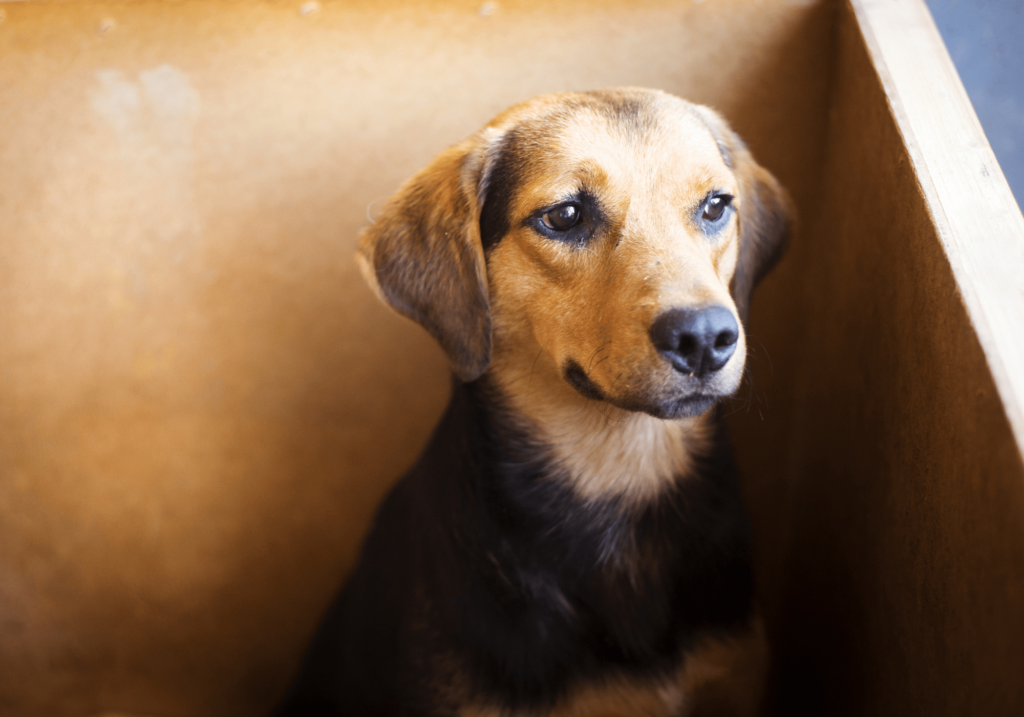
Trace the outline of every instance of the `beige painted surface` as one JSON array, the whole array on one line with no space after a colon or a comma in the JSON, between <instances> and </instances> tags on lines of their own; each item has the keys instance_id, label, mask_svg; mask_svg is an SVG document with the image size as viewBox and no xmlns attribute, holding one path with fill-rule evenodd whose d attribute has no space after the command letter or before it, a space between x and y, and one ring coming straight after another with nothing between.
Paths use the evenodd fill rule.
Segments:
<instances>
[{"instance_id":1,"label":"beige painted surface","mask_svg":"<svg viewBox=\"0 0 1024 717\"><path fill-rule=\"evenodd\" d=\"M400 181L507 105L542 92L628 84L660 87L721 110L810 215L816 203L829 65L832 11L817 2L501 2L496 5L452 1L419 3L173 2L3 4L0 25L0 714L75 715L108 712L179 715L259 715L279 694L322 610L347 573L375 502L421 447L448 394L444 359L422 331L380 308L359 278L352 259L358 230ZM792 307L801 278L782 271L764 291L764 315Z\"/></svg>"}]
</instances>

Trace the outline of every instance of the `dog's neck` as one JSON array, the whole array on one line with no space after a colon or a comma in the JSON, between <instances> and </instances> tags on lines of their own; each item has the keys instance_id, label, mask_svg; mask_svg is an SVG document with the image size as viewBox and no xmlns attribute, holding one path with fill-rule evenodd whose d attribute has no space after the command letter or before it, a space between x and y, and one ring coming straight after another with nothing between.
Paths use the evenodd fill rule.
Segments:
<instances>
[{"instance_id":1,"label":"dog's neck","mask_svg":"<svg viewBox=\"0 0 1024 717\"><path fill-rule=\"evenodd\" d=\"M587 399L578 393L563 380L547 355L538 355L528 370L497 357L487 375L487 380L500 392L502 401L524 431L547 449L558 474L567 478L575 495L585 501L610 499L623 504L640 507L649 503L692 472L694 458L708 451L711 433L707 416L674 420L659 419L643 413L626 411L604 402Z\"/></svg>"}]
</instances>

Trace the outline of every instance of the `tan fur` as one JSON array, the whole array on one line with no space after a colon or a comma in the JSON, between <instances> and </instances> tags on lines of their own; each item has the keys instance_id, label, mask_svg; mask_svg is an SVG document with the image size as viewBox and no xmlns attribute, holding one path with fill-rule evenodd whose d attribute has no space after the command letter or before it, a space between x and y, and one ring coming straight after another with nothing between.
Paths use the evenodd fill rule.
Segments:
<instances>
[{"instance_id":1,"label":"tan fur","mask_svg":"<svg viewBox=\"0 0 1024 717\"><path fill-rule=\"evenodd\" d=\"M532 358L523 350L524 361L507 361L506 351L498 351L492 369L513 409L532 420L531 428L542 436L551 449L553 458L565 471L578 495L585 499L616 497L631 505L641 505L653 498L675 478L688 473L693 456L701 453L706 443L705 419L701 417L676 420L661 420L643 413L627 411L582 397L562 379L550 357L537 347Z\"/></svg>"},{"instance_id":2,"label":"tan fur","mask_svg":"<svg viewBox=\"0 0 1024 717\"><path fill-rule=\"evenodd\" d=\"M494 250L488 265L494 317L494 344L497 352L534 340L553 358L556 367L573 357L610 398L643 399L677 382L673 370L656 352L647 334L654 317L666 308L717 303L736 310L728 288L736 264L738 231L735 219L716 243L709 242L690 222L689 211L714 187L738 196L738 182L724 163L713 138L703 122L680 103L666 109L661 131L632 137L605 118L581 112L537 148L538 159L529 181L520 188L512 215L514 228ZM570 193L584 181L597 190L616 228L605 240L583 250L557 244L517 224L529 213ZM745 354L743 331L733 360L716 376L716 388L728 394L740 384Z\"/></svg>"},{"instance_id":3,"label":"tan fur","mask_svg":"<svg viewBox=\"0 0 1024 717\"><path fill-rule=\"evenodd\" d=\"M661 131L632 136L595 111L579 112L537 147L538 163L518 192L512 223L574 191L583 182L596 189L616 229L601 243L579 251L538 236L527 227L514 228L494 250L489 262L494 353L490 370L520 413L532 419L583 497L615 496L643 502L655 496L675 476L683 475L704 442L699 419L665 420L582 398L562 380L559 368L568 358L577 361L608 397L630 403L664 391L679 379L653 347L647 332L655 316L669 307L720 304L736 311L729 288L738 252L736 221L712 244L690 223L689 211L713 188L738 195L738 185L705 124L683 102L670 98L660 110ZM716 389L728 395L741 381L746 348L742 328L735 356L715 378Z\"/></svg>"},{"instance_id":4,"label":"tan fur","mask_svg":"<svg viewBox=\"0 0 1024 717\"><path fill-rule=\"evenodd\" d=\"M679 675L680 690L685 696L685 708L681 714L686 717L704 715L724 715L751 716L757 714L760 707L768 663L768 648L762 620L759 616L754 616L747 631L724 638L704 640L689 659L685 661Z\"/></svg>"},{"instance_id":5,"label":"tan fur","mask_svg":"<svg viewBox=\"0 0 1024 717\"><path fill-rule=\"evenodd\" d=\"M419 323L430 332L450 357L453 371L463 380L475 380L489 363L491 354L491 321L483 253L480 246L478 217L479 211L476 189L489 147L485 132L441 153L428 167L407 182L395 196L383 206L377 222L365 231L357 258L362 272L377 295L399 313Z\"/></svg>"}]
</instances>

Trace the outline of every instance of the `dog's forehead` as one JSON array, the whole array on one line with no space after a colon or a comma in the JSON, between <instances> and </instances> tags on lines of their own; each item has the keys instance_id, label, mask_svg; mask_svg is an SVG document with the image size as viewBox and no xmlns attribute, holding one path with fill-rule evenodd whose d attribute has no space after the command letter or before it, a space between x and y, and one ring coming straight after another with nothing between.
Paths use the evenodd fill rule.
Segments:
<instances>
[{"instance_id":1,"label":"dog's forehead","mask_svg":"<svg viewBox=\"0 0 1024 717\"><path fill-rule=\"evenodd\" d=\"M589 179L627 192L654 186L666 192L679 191L681 185L698 184L702 186L727 181L732 176L712 132L698 114L683 101L656 101L661 98L628 98L599 102L572 104L562 107L547 108L548 112L521 122L512 135L506 149L513 157L514 164L520 167L518 189L530 195L555 195Z\"/></svg>"},{"instance_id":2,"label":"dog's forehead","mask_svg":"<svg viewBox=\"0 0 1024 717\"><path fill-rule=\"evenodd\" d=\"M583 162L594 160L625 165L624 169L630 169L639 162L652 166L669 166L723 163L720 152L711 132L698 115L684 106L643 105L638 103L619 108L586 108L570 114L563 122L550 127L547 148L550 152L547 156L556 161Z\"/></svg>"}]
</instances>

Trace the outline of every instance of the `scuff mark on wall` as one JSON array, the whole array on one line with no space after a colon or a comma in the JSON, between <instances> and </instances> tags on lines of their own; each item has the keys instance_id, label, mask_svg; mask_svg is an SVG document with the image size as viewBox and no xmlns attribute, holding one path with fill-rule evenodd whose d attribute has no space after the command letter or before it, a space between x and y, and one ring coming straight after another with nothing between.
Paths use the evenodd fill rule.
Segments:
<instances>
[{"instance_id":1,"label":"scuff mark on wall","mask_svg":"<svg viewBox=\"0 0 1024 717\"><path fill-rule=\"evenodd\" d=\"M194 155L193 138L195 126L201 114L201 99L185 72L169 64L138 72L137 81L118 69L101 69L96 72L96 85L90 93L91 106L107 129L112 132L120 151L120 170L130 173L136 190L132 208L137 221L129 224L139 233L134 239L144 245L151 236L169 242L199 236L202 228L193 190ZM183 245L181 253L175 255L174 261L182 261L185 249Z\"/></svg>"}]
</instances>

